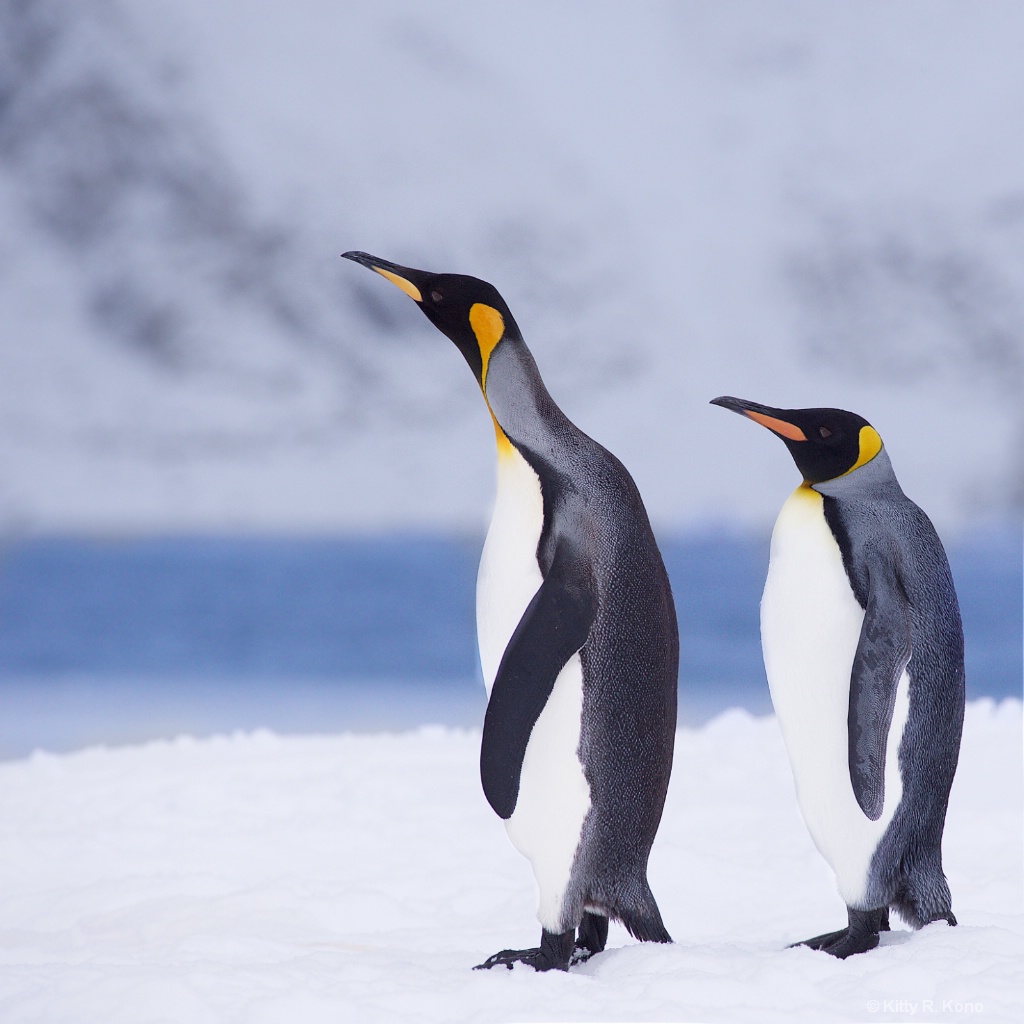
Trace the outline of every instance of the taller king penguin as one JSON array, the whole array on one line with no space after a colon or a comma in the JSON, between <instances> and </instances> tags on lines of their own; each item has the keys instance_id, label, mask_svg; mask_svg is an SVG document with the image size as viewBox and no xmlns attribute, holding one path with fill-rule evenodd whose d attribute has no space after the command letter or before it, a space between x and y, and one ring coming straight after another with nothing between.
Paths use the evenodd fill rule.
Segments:
<instances>
[{"instance_id":1,"label":"taller king penguin","mask_svg":"<svg viewBox=\"0 0 1024 1024\"><path fill-rule=\"evenodd\" d=\"M959 607L945 552L929 518L902 491L878 433L861 415L835 409L784 410L723 396L712 403L742 414L770 430L785 443L804 479L783 506L772 534L769 570L761 605L762 647L772 699L792 767L800 808L815 845L831 866L848 911L848 927L800 943L842 958L876 947L892 907L915 929L938 919L955 926L950 891L942 870L941 841L949 792L957 764L964 712L964 651Z\"/></svg>"},{"instance_id":2,"label":"taller king penguin","mask_svg":"<svg viewBox=\"0 0 1024 1024\"><path fill-rule=\"evenodd\" d=\"M430 321L457 346L475 375L494 422L498 457L497 500L482 555L477 586L477 627L482 669L489 697L483 728L480 768L484 793L518 850L531 861L538 889L541 938L538 948L500 951L478 966L485 968L522 962L539 970L562 969L605 948L609 918L619 919L636 939L671 942L646 877L649 853L659 824L671 772L676 716L678 657L677 623L669 581L642 501L630 474L615 457L572 424L551 398L508 306L493 286L474 277L416 271L358 251L343 254L392 282L416 302Z\"/></svg>"}]
</instances>

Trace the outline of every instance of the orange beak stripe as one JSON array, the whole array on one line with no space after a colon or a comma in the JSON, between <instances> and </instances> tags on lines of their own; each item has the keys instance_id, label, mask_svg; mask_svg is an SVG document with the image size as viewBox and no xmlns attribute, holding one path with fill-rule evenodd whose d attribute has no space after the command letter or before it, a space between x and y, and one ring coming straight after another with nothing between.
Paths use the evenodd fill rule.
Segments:
<instances>
[{"instance_id":1,"label":"orange beak stripe","mask_svg":"<svg viewBox=\"0 0 1024 1024\"><path fill-rule=\"evenodd\" d=\"M411 282L395 273L383 268L374 266L372 269L385 278L390 281L417 302L422 302L422 296L418 288Z\"/></svg>"},{"instance_id":2,"label":"orange beak stripe","mask_svg":"<svg viewBox=\"0 0 1024 1024\"><path fill-rule=\"evenodd\" d=\"M806 441L807 437L799 427L785 421L756 412L744 409L745 415L783 437L797 441Z\"/></svg>"}]
</instances>

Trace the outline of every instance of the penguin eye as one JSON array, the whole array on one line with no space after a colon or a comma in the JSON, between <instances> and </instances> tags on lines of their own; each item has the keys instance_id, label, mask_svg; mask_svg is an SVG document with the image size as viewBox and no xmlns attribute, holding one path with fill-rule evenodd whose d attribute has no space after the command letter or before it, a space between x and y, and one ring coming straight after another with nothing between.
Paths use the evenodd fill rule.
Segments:
<instances>
[{"instance_id":1,"label":"penguin eye","mask_svg":"<svg viewBox=\"0 0 1024 1024\"><path fill-rule=\"evenodd\" d=\"M822 438L826 439L832 436L832 431L828 428L822 425L819 429L819 433Z\"/></svg>"},{"instance_id":2,"label":"penguin eye","mask_svg":"<svg viewBox=\"0 0 1024 1024\"><path fill-rule=\"evenodd\" d=\"M436 303L443 301L443 296L441 292L435 289L430 292L431 299Z\"/></svg>"}]
</instances>

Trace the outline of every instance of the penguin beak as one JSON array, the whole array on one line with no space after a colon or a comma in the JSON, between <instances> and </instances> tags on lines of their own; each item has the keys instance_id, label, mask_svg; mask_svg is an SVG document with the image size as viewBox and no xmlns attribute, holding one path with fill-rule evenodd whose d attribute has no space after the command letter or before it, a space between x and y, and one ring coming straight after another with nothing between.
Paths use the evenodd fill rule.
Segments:
<instances>
[{"instance_id":1,"label":"penguin beak","mask_svg":"<svg viewBox=\"0 0 1024 1024\"><path fill-rule=\"evenodd\" d=\"M712 400L710 404L722 407L746 416L784 438L793 441L806 441L807 437L801 428L785 419L785 411L755 403L727 396L723 396Z\"/></svg>"},{"instance_id":2,"label":"penguin beak","mask_svg":"<svg viewBox=\"0 0 1024 1024\"><path fill-rule=\"evenodd\" d=\"M426 276L423 272L404 267L359 251L348 251L341 256L358 263L376 272L394 284L410 297L420 304L423 300L421 290L417 282L421 280Z\"/></svg>"}]
</instances>

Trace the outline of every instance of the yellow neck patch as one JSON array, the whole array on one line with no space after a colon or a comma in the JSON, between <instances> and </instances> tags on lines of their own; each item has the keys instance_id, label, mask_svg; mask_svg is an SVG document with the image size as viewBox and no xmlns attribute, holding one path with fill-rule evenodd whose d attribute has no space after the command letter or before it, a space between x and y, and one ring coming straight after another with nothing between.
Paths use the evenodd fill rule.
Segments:
<instances>
[{"instance_id":1,"label":"yellow neck patch","mask_svg":"<svg viewBox=\"0 0 1024 1024\"><path fill-rule=\"evenodd\" d=\"M869 462L880 452L883 446L880 436L873 427L867 425L861 428L859 436L859 456L854 465L843 475L847 475Z\"/></svg>"},{"instance_id":2,"label":"yellow neck patch","mask_svg":"<svg viewBox=\"0 0 1024 1024\"><path fill-rule=\"evenodd\" d=\"M422 296L420 291L413 283L402 277L388 270L378 267L372 267L376 272L394 284L414 300L418 302L422 302Z\"/></svg>"},{"instance_id":3,"label":"yellow neck patch","mask_svg":"<svg viewBox=\"0 0 1024 1024\"><path fill-rule=\"evenodd\" d=\"M479 346L482 364L481 377L481 385L486 402L486 382L490 356L504 334L505 328L504 319L499 311L485 303L474 303L469 312L469 321ZM513 450L513 446L491 410L496 436L499 457L510 455Z\"/></svg>"},{"instance_id":4,"label":"yellow neck patch","mask_svg":"<svg viewBox=\"0 0 1024 1024\"><path fill-rule=\"evenodd\" d=\"M492 419L494 424L498 453L499 458L511 455L515 449L512 443L494 417L492 411Z\"/></svg>"},{"instance_id":5,"label":"yellow neck patch","mask_svg":"<svg viewBox=\"0 0 1024 1024\"><path fill-rule=\"evenodd\" d=\"M504 321L500 312L494 308L483 303L474 303L469 312L469 321L478 343L482 362L482 372L481 376L482 386L486 388L486 381L489 359L493 350L504 335L505 327Z\"/></svg>"}]
</instances>

